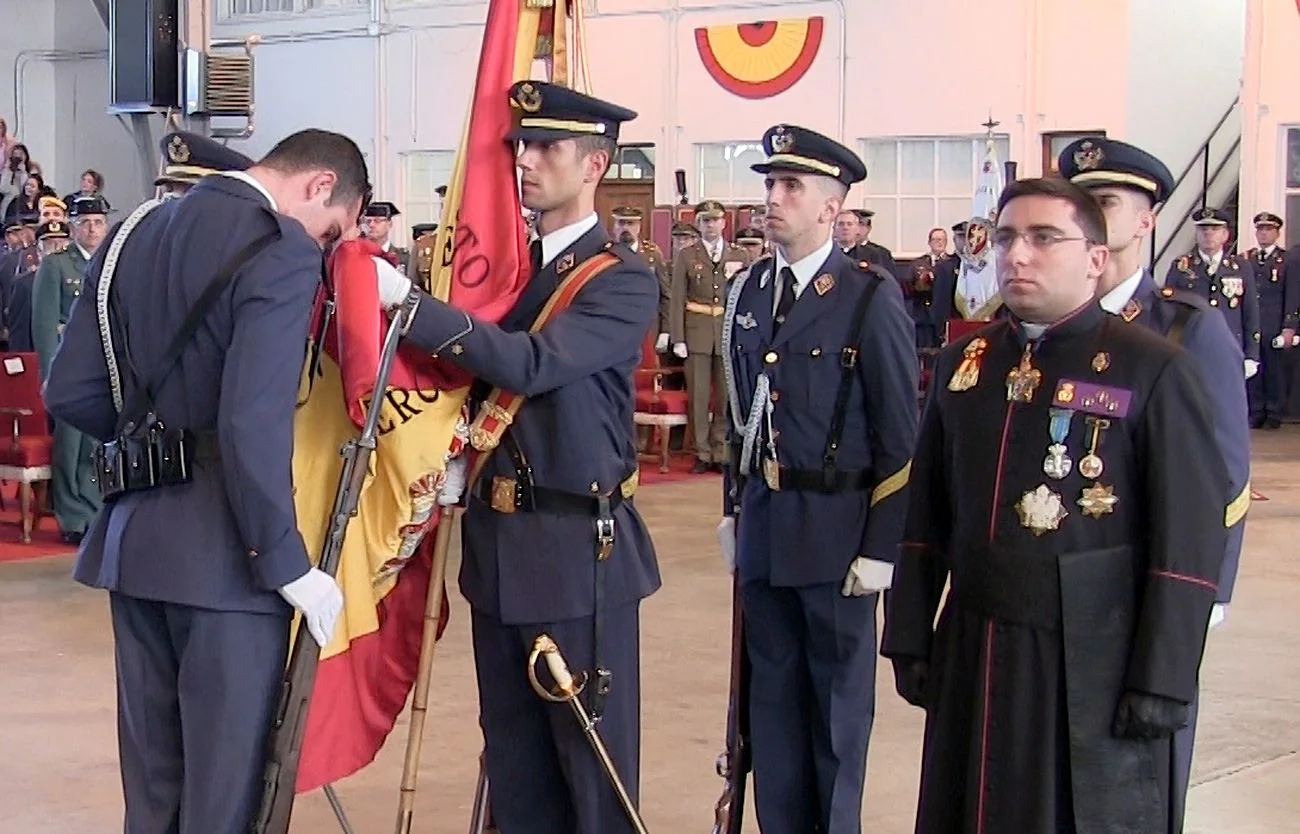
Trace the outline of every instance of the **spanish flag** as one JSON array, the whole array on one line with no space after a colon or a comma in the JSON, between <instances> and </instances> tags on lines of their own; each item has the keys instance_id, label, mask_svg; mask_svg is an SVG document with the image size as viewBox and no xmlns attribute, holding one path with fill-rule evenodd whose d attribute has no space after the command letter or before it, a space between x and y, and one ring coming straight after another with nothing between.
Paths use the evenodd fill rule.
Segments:
<instances>
[{"instance_id":1,"label":"spanish flag","mask_svg":"<svg viewBox=\"0 0 1300 834\"><path fill-rule=\"evenodd\" d=\"M373 396L383 397L379 434L357 510L345 537L338 574L346 605L332 641L324 648L309 710L296 788L301 793L344 778L372 762L405 705L417 672L437 513L436 500L447 462L463 449L467 430L465 404L470 377L409 345L401 345L386 391L373 392L379 354L389 321L380 311L374 260L381 252L367 241L348 241L337 246L327 265L335 311L332 324L308 353L319 357L305 372L295 428L294 478L298 519L310 554L319 554L328 527L341 465L338 448L357 433ZM563 7L542 9L538 0L490 0L474 94L438 232L431 292L484 320L497 321L514 305L528 278L527 243L512 148L505 138L514 121L507 93L515 81L530 78L535 58L544 54L563 64ZM440 633L448 612L444 601Z\"/></svg>"}]
</instances>

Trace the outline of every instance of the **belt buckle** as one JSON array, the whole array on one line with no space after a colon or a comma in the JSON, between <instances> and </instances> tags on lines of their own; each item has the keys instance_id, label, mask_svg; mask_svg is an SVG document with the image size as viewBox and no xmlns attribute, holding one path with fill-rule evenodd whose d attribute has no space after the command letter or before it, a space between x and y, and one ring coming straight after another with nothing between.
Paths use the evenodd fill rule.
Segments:
<instances>
[{"instance_id":1,"label":"belt buckle","mask_svg":"<svg viewBox=\"0 0 1300 834\"><path fill-rule=\"evenodd\" d=\"M490 505L494 511L501 513L514 513L517 508L517 483L516 479L503 476L494 476L491 485L491 496Z\"/></svg>"},{"instance_id":2,"label":"belt buckle","mask_svg":"<svg viewBox=\"0 0 1300 834\"><path fill-rule=\"evenodd\" d=\"M611 555L614 544L615 521L612 517L596 518L595 524L597 544L597 561L603 561Z\"/></svg>"}]
</instances>

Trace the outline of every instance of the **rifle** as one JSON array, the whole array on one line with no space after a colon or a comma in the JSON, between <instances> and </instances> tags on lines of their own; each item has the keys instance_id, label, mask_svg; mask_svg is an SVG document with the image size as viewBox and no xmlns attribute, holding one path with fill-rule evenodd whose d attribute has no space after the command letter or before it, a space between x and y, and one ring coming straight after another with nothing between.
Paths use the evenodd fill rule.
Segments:
<instances>
[{"instance_id":1,"label":"rifle","mask_svg":"<svg viewBox=\"0 0 1300 834\"><path fill-rule=\"evenodd\" d=\"M718 775L725 780L724 789L715 806L715 822L711 834L741 834L747 776L752 768L748 703L751 678L750 664L745 645L744 619L741 605L740 584L738 577L733 581L732 629L729 702L724 751L717 757L716 768Z\"/></svg>"},{"instance_id":2,"label":"rifle","mask_svg":"<svg viewBox=\"0 0 1300 834\"><path fill-rule=\"evenodd\" d=\"M263 779L264 787L260 810L252 826L252 834L287 834L295 796L295 787L308 710L318 668L320 649L304 622L300 621L282 686L280 699L268 745L268 756ZM317 567L332 577L336 574L347 529L352 517L356 515L361 489L368 474L370 457L375 448L378 422L399 341L413 312L413 304L408 300L395 312L384 341L371 400L359 436L345 443L340 452L343 461L328 530Z\"/></svg>"}]
</instances>

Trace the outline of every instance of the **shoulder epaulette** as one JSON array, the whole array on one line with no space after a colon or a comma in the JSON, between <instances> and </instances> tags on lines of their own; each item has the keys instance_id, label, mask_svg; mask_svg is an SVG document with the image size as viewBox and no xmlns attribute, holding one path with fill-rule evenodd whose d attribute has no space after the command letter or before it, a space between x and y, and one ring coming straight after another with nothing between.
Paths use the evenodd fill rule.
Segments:
<instances>
[{"instance_id":1,"label":"shoulder epaulette","mask_svg":"<svg viewBox=\"0 0 1300 834\"><path fill-rule=\"evenodd\" d=\"M1178 288L1166 286L1159 291L1159 296L1163 301L1188 306L1198 310L1206 310L1210 309L1207 301L1196 293Z\"/></svg>"}]
</instances>

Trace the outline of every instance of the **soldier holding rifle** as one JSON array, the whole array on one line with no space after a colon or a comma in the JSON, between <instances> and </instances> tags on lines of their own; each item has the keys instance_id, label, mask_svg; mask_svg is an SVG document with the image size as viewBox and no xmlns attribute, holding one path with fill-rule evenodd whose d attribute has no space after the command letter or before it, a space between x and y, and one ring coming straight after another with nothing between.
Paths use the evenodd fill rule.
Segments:
<instances>
[{"instance_id":1,"label":"soldier holding rifle","mask_svg":"<svg viewBox=\"0 0 1300 834\"><path fill-rule=\"evenodd\" d=\"M509 92L519 120L509 139L518 142L523 205L539 214L531 280L499 325L486 323L419 290L394 270L380 271L380 301L387 307L417 302L407 340L460 365L494 388L482 401L469 439L486 460L480 479L469 485L459 586L471 604L474 650L492 815L501 834L614 834L635 830L606 771L568 707L540 700L528 682L530 650L543 632L553 638L576 669L588 672L587 711L599 717L600 735L633 803L636 799L639 767L639 604L661 584L655 554L646 528L630 500L636 488L632 376L645 335L657 318L660 287L644 258L609 239L595 212L595 192L614 155L620 125L636 117L632 111L547 82L519 82Z\"/></svg>"},{"instance_id":2,"label":"soldier holding rifle","mask_svg":"<svg viewBox=\"0 0 1300 834\"><path fill-rule=\"evenodd\" d=\"M111 233L88 268L85 289L74 306L44 392L50 414L106 444L98 468L107 503L86 534L74 576L81 583L109 591L116 654L120 754L128 834L246 834L260 796L267 737L285 669L291 616L297 608L318 644L328 643L343 603L335 579L313 567L297 528L291 479L293 419L313 303L322 271L321 250L356 225L369 192L365 162L354 142L338 134L309 129L288 137L248 171L206 176L183 200L149 201Z\"/></svg>"}]
</instances>

